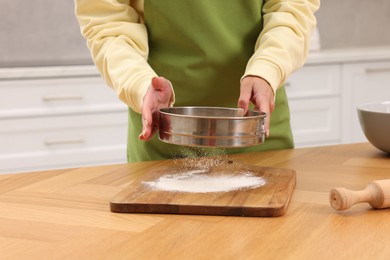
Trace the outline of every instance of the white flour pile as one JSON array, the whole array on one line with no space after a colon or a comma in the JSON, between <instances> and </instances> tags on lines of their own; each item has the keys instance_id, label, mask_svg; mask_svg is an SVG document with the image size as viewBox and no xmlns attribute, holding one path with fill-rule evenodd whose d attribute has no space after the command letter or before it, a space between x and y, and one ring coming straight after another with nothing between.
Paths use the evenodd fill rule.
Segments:
<instances>
[{"instance_id":1,"label":"white flour pile","mask_svg":"<svg viewBox=\"0 0 390 260\"><path fill-rule=\"evenodd\" d=\"M144 184L155 189L165 191L195 193L225 192L244 189L251 189L262 186L267 182L261 177L255 176L249 172L243 172L238 175L225 174L219 173L218 176L214 176L206 174L207 170L202 169L200 170L192 170L175 174L164 175L154 181L144 182Z\"/></svg>"}]
</instances>

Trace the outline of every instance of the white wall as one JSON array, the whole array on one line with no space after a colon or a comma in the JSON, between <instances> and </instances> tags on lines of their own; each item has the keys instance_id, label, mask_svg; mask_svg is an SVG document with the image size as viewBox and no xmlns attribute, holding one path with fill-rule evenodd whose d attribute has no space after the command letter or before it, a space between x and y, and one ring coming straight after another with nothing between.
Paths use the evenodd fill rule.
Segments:
<instances>
[{"instance_id":1,"label":"white wall","mask_svg":"<svg viewBox=\"0 0 390 260\"><path fill-rule=\"evenodd\" d=\"M74 5L73 0L34 0L30 1L22 0L0 0L0 67L24 66L43 65L78 64L88 64L92 63L84 40L81 36L78 24L74 14Z\"/></svg>"},{"instance_id":2,"label":"white wall","mask_svg":"<svg viewBox=\"0 0 390 260\"><path fill-rule=\"evenodd\" d=\"M318 27L321 38L321 45L323 49L328 49L348 47L358 47L390 45L390 0L376 0L372 1L362 0L321 0L321 7L317 14L318 22Z\"/></svg>"},{"instance_id":3,"label":"white wall","mask_svg":"<svg viewBox=\"0 0 390 260\"><path fill-rule=\"evenodd\" d=\"M0 0L0 67L27 66L79 64L92 64L85 42L81 35L74 13L74 5L73 0ZM390 45L390 35L388 26L390 25L390 0L382 0L369 1L363 0L322 0L320 10L317 14L322 49L326 49L355 46Z\"/></svg>"}]
</instances>

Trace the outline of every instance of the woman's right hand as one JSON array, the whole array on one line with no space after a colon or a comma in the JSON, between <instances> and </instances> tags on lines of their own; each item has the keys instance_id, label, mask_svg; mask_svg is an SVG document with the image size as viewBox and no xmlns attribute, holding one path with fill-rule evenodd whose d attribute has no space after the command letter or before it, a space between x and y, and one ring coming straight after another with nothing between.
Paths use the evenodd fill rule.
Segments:
<instances>
[{"instance_id":1,"label":"woman's right hand","mask_svg":"<svg viewBox=\"0 0 390 260\"><path fill-rule=\"evenodd\" d=\"M171 105L173 98L173 92L171 83L163 77L154 77L144 97L141 110L142 118L142 132L139 136L139 139L145 141L150 140L153 135L156 131L158 127L159 123L159 108L169 107Z\"/></svg>"}]
</instances>

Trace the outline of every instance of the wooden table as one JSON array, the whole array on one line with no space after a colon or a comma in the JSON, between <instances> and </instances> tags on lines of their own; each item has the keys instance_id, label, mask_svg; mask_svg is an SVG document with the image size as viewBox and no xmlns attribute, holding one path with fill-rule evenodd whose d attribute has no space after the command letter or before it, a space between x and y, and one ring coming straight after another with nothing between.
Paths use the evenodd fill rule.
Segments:
<instances>
[{"instance_id":1,"label":"wooden table","mask_svg":"<svg viewBox=\"0 0 390 260\"><path fill-rule=\"evenodd\" d=\"M374 210L366 203L356 205L348 211L336 212L329 206L328 197L330 189L339 186L351 189L363 189L371 180L390 179L390 157L367 144L353 144L336 146L296 149L236 155L231 157L251 164L295 169L297 173L297 183L286 214L282 217L268 218L174 215L123 214L113 213L109 211L109 200L130 183L133 177L150 167L158 167L172 162L164 161L49 171L4 175L0 175L0 259L274 259L390 259L390 209Z\"/></svg>"}]
</instances>

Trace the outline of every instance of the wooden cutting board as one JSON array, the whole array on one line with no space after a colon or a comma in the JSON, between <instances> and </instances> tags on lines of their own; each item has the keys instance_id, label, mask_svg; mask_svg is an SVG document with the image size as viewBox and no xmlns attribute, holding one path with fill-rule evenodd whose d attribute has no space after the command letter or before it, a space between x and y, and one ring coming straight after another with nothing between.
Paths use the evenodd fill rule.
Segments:
<instances>
[{"instance_id":1,"label":"wooden cutting board","mask_svg":"<svg viewBox=\"0 0 390 260\"><path fill-rule=\"evenodd\" d=\"M156 169L149 169L145 173L137 175L132 183L122 191L115 196L110 202L110 207L112 212L124 213L158 213L208 215L223 215L257 217L274 217L284 215L295 185L295 171L291 169L275 168L250 165L235 161L227 160L218 165L208 168L208 171L200 174L205 175L200 177L205 178L204 187L207 191L208 186L207 179L214 177L219 178L223 177L234 178L240 178L240 176L251 176L257 178L261 177L265 180L265 184L261 186L233 189L234 190L207 192L203 191L164 190L152 185L157 183L162 180L173 179L180 176L185 179L189 172L193 172L193 169L184 169L176 165L163 167ZM195 174L199 177L199 173Z\"/></svg>"}]
</instances>

